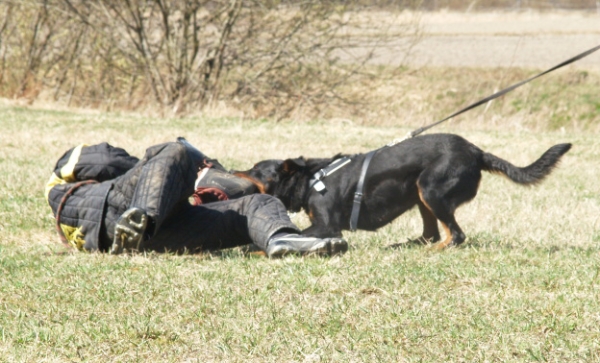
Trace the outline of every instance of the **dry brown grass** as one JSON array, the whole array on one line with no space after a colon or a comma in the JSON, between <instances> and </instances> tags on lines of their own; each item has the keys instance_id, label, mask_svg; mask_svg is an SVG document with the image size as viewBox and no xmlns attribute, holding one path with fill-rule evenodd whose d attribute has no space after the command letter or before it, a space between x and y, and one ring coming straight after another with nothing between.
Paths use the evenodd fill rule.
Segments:
<instances>
[{"instance_id":1,"label":"dry brown grass","mask_svg":"<svg viewBox=\"0 0 600 363\"><path fill-rule=\"evenodd\" d=\"M268 75L252 83L263 63L239 58L233 49L227 66L228 72L219 78L220 84L211 86L212 96L195 97L189 92L190 101L157 102L144 75L135 73L140 67L130 65L117 71L111 68L126 61L116 53L105 59L85 50L95 44L80 44L81 49L63 49L65 45L77 44L71 34L80 34L78 20L61 11L67 22L51 11L43 25L55 33L47 47L34 42L30 54L45 49L50 53L23 63L28 50L18 45L25 44L32 31L26 21L33 19L38 7L20 5L32 14L16 12L22 18L14 24L9 21L2 47L0 94L16 97L26 103L78 106L106 111L135 111L149 115L169 116L174 114L222 116L297 120L328 119L346 119L360 124L413 125L434 121L467 104L558 63L596 44L598 38L597 15L578 11L566 12L497 11L484 13L388 11L371 9L332 15L320 27L327 29L324 24L337 24L336 30L323 31L314 36L300 32L292 38L301 45L318 38L321 50L299 50L297 57L290 53L292 59L303 59L297 63L277 56ZM491 104L485 111L511 123L539 129L558 129L562 127L580 130L598 125L596 97L600 70L597 66L600 52L578 62L573 66L550 75ZM264 37L270 34L271 17L286 23L285 15L297 14L292 10L261 13L266 27L261 30ZM278 41L232 44L231 47L261 48L256 59L275 53L267 46ZM326 62L318 57L329 48L335 49L327 56L340 61ZM76 30L56 33L63 24ZM485 118L484 112L470 114L471 118ZM320 26L309 22L305 25L312 30ZM29 73L25 66L30 64L36 68ZM70 64L68 55L78 55ZM366 60L368 67L357 66ZM0 10L14 5L0 5ZM574 92L566 98L563 92ZM577 107L573 107L572 100L577 100ZM96 39L88 35L83 40ZM161 75L160 65L155 73Z\"/></svg>"},{"instance_id":2,"label":"dry brown grass","mask_svg":"<svg viewBox=\"0 0 600 363\"><path fill-rule=\"evenodd\" d=\"M425 123L436 120L498 87L534 73L529 69L445 69L399 69L398 78L372 80L371 88L356 84L350 89L365 103L334 110L323 119L298 122L249 119L223 105L213 110L218 117L199 115L176 117L62 108L53 103L28 105L0 99L0 171L4 183L0 193L0 355L7 362L71 361L104 362L160 361L177 362L325 362L515 361L586 362L600 360L600 284L598 278L600 259L600 201L598 123L598 73L577 69L561 71L433 130L460 134L487 151L520 165L528 164L554 143L571 142L574 146L544 183L532 188L521 188L498 176L485 174L476 200L458 209L457 218L468 237L463 247L436 253L421 247L390 247L420 234L421 224L417 211L411 211L377 232L345 233L352 248L342 258L326 259L292 258L275 261L245 256L238 249L200 256L64 254L54 230L54 221L41 192L56 160L69 146L107 141L140 156L147 146L183 136L230 168L247 168L260 159L329 156L339 152L354 153L377 148ZM292 217L301 226L307 225L306 215L300 213Z\"/></svg>"},{"instance_id":3,"label":"dry brown grass","mask_svg":"<svg viewBox=\"0 0 600 363\"><path fill-rule=\"evenodd\" d=\"M466 122L446 125L436 130L461 134L488 151L520 165L528 164L555 142L572 142L574 147L545 182L534 188L519 188L499 176L485 175L477 199L458 210L457 217L469 238L464 247L437 253L418 247L388 248L420 233L420 219L414 210L377 232L346 233L352 249L343 257L329 260L292 258L279 261L243 256L239 250L226 251L223 255L183 256L103 256L78 253L62 255L49 209L42 197L43 187L55 161L65 149L77 143L108 141L141 156L146 146L182 135L229 167L246 168L262 158L328 155L340 152L359 152L376 148L411 130L404 126L364 126L343 121L317 121L301 123L197 117L163 118L92 111L63 111L4 105L0 109L0 173L5 176L0 195L0 288L0 355L7 361L31 362L48 361L129 362L133 361L210 362L352 361L411 362L422 361L594 361L598 359L598 274L600 231L600 203L597 161L600 157L597 134L567 131L495 130ZM307 225L304 214L292 217L301 225Z\"/></svg>"}]
</instances>

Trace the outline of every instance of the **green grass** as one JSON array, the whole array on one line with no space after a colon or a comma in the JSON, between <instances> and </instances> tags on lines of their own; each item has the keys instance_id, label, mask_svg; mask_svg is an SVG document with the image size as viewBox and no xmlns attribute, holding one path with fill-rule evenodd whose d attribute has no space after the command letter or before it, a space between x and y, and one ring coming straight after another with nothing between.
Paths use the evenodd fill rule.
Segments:
<instances>
[{"instance_id":1,"label":"green grass","mask_svg":"<svg viewBox=\"0 0 600 363\"><path fill-rule=\"evenodd\" d=\"M395 245L419 234L421 225L418 213L411 211L377 232L345 233L352 248L341 258L291 258L271 260L246 254L240 249L196 256L146 255L111 256L68 252L58 242L50 210L43 197L43 188L57 158L74 144L107 141L140 156L147 146L182 136L230 168L246 168L262 158L331 155L338 152L360 152L376 148L411 131L411 127L363 126L338 121L297 123L192 117L179 119L83 111L62 111L15 107L7 103L0 108L0 173L4 181L0 194L0 360L10 362L134 362L366 362L513 361L588 362L600 360L600 186L597 167L600 156L598 134L563 131L536 131L516 124L493 129L494 113L490 111L471 125L468 121L445 125L435 130L459 133L486 150L520 165L528 164L554 143L572 142L575 146L545 183L533 188L521 188L498 176L485 175L477 198L457 211L457 218L469 238L463 247L435 253L426 247ZM306 227L307 217L297 213L292 220Z\"/></svg>"}]
</instances>

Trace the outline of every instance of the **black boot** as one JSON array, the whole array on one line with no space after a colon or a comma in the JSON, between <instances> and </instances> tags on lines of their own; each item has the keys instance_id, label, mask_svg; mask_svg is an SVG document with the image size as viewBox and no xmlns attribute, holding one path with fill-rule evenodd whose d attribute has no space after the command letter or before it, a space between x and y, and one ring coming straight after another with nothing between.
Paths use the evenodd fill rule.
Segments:
<instances>
[{"instance_id":1,"label":"black boot","mask_svg":"<svg viewBox=\"0 0 600 363\"><path fill-rule=\"evenodd\" d=\"M325 238L307 237L296 234L288 234L279 237L275 236L269 242L266 251L267 255L271 258L277 258L291 254L304 256L305 255L330 256L345 253L348 249L348 244L343 238Z\"/></svg>"}]
</instances>

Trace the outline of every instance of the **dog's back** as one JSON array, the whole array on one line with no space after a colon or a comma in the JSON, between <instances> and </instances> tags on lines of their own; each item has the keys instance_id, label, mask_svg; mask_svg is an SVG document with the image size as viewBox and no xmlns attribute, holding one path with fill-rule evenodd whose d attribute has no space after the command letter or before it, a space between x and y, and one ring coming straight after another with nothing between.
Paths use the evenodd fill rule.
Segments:
<instances>
[{"instance_id":1,"label":"dog's back","mask_svg":"<svg viewBox=\"0 0 600 363\"><path fill-rule=\"evenodd\" d=\"M368 167L357 227L364 230L377 230L417 204L423 220L423 233L419 240L439 241L438 220L446 233L446 239L438 246L457 245L464 241L465 236L454 218L455 209L476 196L482 170L506 175L510 180L520 184L534 184L539 182L551 172L561 158L570 148L571 144L560 144L552 147L528 167L517 167L505 160L486 152L458 135L448 134L430 134L409 139L390 147L385 147L377 151ZM306 235L321 237L341 237L341 231L348 228L355 193L365 154L356 154L351 157L352 161L325 179L326 191L319 192L308 186L312 175L336 158L322 159L303 159L271 160L260 162L248 171L235 173L253 181L261 191L274 195L281 199L288 209L296 211L304 208L313 224L302 232Z\"/></svg>"}]
</instances>

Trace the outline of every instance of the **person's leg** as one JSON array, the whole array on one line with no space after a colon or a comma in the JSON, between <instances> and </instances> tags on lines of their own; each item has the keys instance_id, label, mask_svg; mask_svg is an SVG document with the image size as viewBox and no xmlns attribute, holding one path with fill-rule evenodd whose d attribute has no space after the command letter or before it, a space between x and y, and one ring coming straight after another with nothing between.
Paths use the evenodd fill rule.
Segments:
<instances>
[{"instance_id":1,"label":"person's leg","mask_svg":"<svg viewBox=\"0 0 600 363\"><path fill-rule=\"evenodd\" d=\"M147 150L144 158L124 175L116 179L113 187L107 199L107 208L104 220L107 239L113 242L112 253L120 253L123 248L135 248L142 240L152 236L160 229L164 221L179 208L188 203L187 199L192 194L194 183L197 173L196 162L189 154L186 147L179 143L174 142L153 146Z\"/></svg>"},{"instance_id":2,"label":"person's leg","mask_svg":"<svg viewBox=\"0 0 600 363\"><path fill-rule=\"evenodd\" d=\"M151 239L142 245L142 249L153 250L161 252L188 252L192 253L207 250L215 250L234 247L253 243L267 252L270 257L279 257L289 253L331 255L345 252L348 244L342 239L329 239L307 238L299 235L299 229L291 222L281 201L269 195L255 194L250 196L228 201L211 203L199 206L190 206L177 212L173 217L165 222L162 229Z\"/></svg>"},{"instance_id":3,"label":"person's leg","mask_svg":"<svg viewBox=\"0 0 600 363\"><path fill-rule=\"evenodd\" d=\"M192 158L188 155L186 147L179 143L173 142L148 149L145 156L142 160L138 177L129 207L136 207L142 209L152 218L156 230L160 229L163 222L170 214L177 204L187 200L193 191L194 182L198 171Z\"/></svg>"},{"instance_id":4,"label":"person's leg","mask_svg":"<svg viewBox=\"0 0 600 363\"><path fill-rule=\"evenodd\" d=\"M143 245L143 249L178 252L186 251L195 252L206 250L215 250L245 245L254 243L262 249L266 249L270 237L278 232L298 233L299 229L291 222L284 207L278 199L267 195L255 194L242 198L193 206L189 205L183 208L166 221L156 235Z\"/></svg>"}]
</instances>

